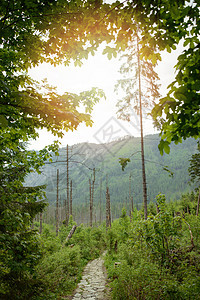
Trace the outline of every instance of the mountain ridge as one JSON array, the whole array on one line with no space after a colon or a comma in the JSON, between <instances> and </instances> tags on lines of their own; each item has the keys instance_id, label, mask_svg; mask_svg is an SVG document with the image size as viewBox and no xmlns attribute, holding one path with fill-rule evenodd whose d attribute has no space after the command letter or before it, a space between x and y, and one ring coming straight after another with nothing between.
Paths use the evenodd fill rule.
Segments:
<instances>
[{"instance_id":1,"label":"mountain ridge","mask_svg":"<svg viewBox=\"0 0 200 300\"><path fill-rule=\"evenodd\" d=\"M100 181L102 188L101 197L105 203L106 180L110 190L111 200L113 207L117 206L121 207L129 202L129 177L131 173L131 193L135 205L140 207L143 200L142 191L142 182L140 144L140 137L133 137L129 136L106 144L80 143L69 147L69 176L73 183L73 203L75 206L86 205L89 200L89 181L95 168L96 172L96 176L94 198L94 206L99 207L100 191ZM158 149L159 138L158 134L146 135L144 139L145 155L145 160L147 183L148 202L152 201L159 192L166 194L167 199L175 200L183 193L191 191L196 186L188 184L190 178L188 173L189 161L191 155L195 153L197 148L197 141L193 139L189 139L178 145L172 144L170 154L161 156ZM26 185L38 185L47 184L46 192L48 201L53 206L56 200L56 172L58 168L60 173L59 188L59 193L61 201L65 201L66 197L66 148L62 147L59 151L59 157L54 157L53 162L45 165L42 169L42 175L34 174L29 175L26 180ZM129 157L131 161L127 166L123 172L119 162L120 157L127 158ZM170 173L165 171L165 167L175 174L173 177L169 177Z\"/></svg>"}]
</instances>

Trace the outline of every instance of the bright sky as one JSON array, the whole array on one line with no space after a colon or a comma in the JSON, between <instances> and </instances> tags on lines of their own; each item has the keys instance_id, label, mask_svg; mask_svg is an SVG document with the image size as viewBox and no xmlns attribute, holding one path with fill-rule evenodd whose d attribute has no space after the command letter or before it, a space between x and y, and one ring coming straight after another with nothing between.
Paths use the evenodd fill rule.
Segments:
<instances>
[{"instance_id":1,"label":"bright sky","mask_svg":"<svg viewBox=\"0 0 200 300\"><path fill-rule=\"evenodd\" d=\"M110 60L107 59L107 56L101 54L103 50L101 50L94 56L90 56L88 60L84 62L83 67L74 67L73 63L69 67L61 66L54 67L49 64L43 64L35 68L31 69L29 73L31 77L39 81L45 78L47 78L49 84L57 87L57 91L61 94L67 91L77 93L95 87L103 89L106 95L106 100L101 100L101 102L96 105L92 113L92 118L94 122L93 127L87 127L84 125L79 125L78 130L73 132L67 132L61 142L64 147L67 144L71 145L82 142L104 143L122 136L129 135L136 136L140 136L139 121L137 115L133 115L131 124L127 122L122 122L116 118L116 103L119 98L114 92L114 86L121 75L118 72L120 65L118 58ZM179 48L178 50L171 53L165 53L162 55L163 59L159 64L156 70L160 76L161 92L165 96L167 86L174 79L174 71L173 67L176 62L177 52L181 52ZM55 137L43 130L40 131L40 136L36 141L32 141L29 147L32 149L38 150L49 144L55 140ZM144 120L144 135L151 134L156 132L153 128L151 120Z\"/></svg>"}]
</instances>

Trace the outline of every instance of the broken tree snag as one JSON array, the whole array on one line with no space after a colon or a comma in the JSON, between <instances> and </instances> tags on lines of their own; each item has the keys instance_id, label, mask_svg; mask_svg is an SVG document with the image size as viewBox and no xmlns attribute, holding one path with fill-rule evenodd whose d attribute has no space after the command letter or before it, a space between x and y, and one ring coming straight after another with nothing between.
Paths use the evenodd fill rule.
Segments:
<instances>
[{"instance_id":1,"label":"broken tree snag","mask_svg":"<svg viewBox=\"0 0 200 300\"><path fill-rule=\"evenodd\" d=\"M69 234L66 239L66 243L70 238L71 240L71 238L75 231L77 226L75 225L74 224Z\"/></svg>"},{"instance_id":2,"label":"broken tree snag","mask_svg":"<svg viewBox=\"0 0 200 300\"><path fill-rule=\"evenodd\" d=\"M106 193L106 228L111 227L111 218L110 203L110 196L109 189L107 186Z\"/></svg>"}]
</instances>

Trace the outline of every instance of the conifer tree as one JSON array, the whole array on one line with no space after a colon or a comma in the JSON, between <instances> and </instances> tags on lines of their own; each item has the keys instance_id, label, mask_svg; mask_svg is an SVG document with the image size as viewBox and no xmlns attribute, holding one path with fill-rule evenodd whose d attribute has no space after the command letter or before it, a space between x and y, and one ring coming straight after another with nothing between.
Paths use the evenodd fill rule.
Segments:
<instances>
[{"instance_id":1,"label":"conifer tree","mask_svg":"<svg viewBox=\"0 0 200 300\"><path fill-rule=\"evenodd\" d=\"M117 105L118 109L117 113L119 118L126 121L131 122L134 114L139 115L140 123L140 128L136 128L140 130L141 144L141 152L142 170L143 192L144 214L145 220L147 217L147 192L146 175L145 168L144 149L143 126L143 113L144 108L146 109L154 104L156 99L159 97L159 87L156 81L159 79L157 74L154 70L153 64L150 62L140 58L140 32L139 27L135 24L135 34L133 34L132 39L127 49L125 54L122 55L122 59L126 59L125 60L120 69L120 72L123 76L123 78L119 80L116 86L116 92L121 88L125 92L125 96L120 100L118 101ZM129 159L121 159L122 169L124 168L123 164L131 160Z\"/></svg>"}]
</instances>

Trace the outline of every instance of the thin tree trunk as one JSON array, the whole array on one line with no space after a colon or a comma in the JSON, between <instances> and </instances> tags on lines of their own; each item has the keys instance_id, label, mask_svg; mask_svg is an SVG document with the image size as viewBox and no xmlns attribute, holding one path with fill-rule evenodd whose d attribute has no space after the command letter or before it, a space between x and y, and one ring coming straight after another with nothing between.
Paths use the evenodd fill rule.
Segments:
<instances>
[{"instance_id":1,"label":"thin tree trunk","mask_svg":"<svg viewBox=\"0 0 200 300\"><path fill-rule=\"evenodd\" d=\"M139 44L139 39L137 35L137 54L138 68L138 72L139 90L139 99L140 109L139 107L140 115L140 121L141 139L141 152L142 166L142 170L143 188L143 195L144 213L144 218L147 219L147 192L146 177L145 170L144 151L144 146L143 133L143 129L142 110L142 106L141 87L141 68L140 63Z\"/></svg>"},{"instance_id":2,"label":"thin tree trunk","mask_svg":"<svg viewBox=\"0 0 200 300\"><path fill-rule=\"evenodd\" d=\"M199 211L200 197L200 190L199 188L199 193L198 197L197 208L196 214L198 217Z\"/></svg>"},{"instance_id":3,"label":"thin tree trunk","mask_svg":"<svg viewBox=\"0 0 200 300\"><path fill-rule=\"evenodd\" d=\"M70 215L72 216L73 209L72 208L72 179L70 182Z\"/></svg>"},{"instance_id":4,"label":"thin tree trunk","mask_svg":"<svg viewBox=\"0 0 200 300\"><path fill-rule=\"evenodd\" d=\"M56 207L56 237L58 234L59 219L58 215L59 203L59 169L57 169L57 192Z\"/></svg>"},{"instance_id":5,"label":"thin tree trunk","mask_svg":"<svg viewBox=\"0 0 200 300\"><path fill-rule=\"evenodd\" d=\"M133 196L131 196L131 208L133 214L134 205L133 204Z\"/></svg>"},{"instance_id":6,"label":"thin tree trunk","mask_svg":"<svg viewBox=\"0 0 200 300\"><path fill-rule=\"evenodd\" d=\"M93 174L92 187L91 184L91 179L90 181L89 185L90 183L90 225L92 228L93 222L93 207L94 197L94 193L95 177L95 167L93 170Z\"/></svg>"},{"instance_id":7,"label":"thin tree trunk","mask_svg":"<svg viewBox=\"0 0 200 300\"><path fill-rule=\"evenodd\" d=\"M92 217L92 198L91 183L91 179L89 179L89 188L90 202L90 227L92 227L92 220L93 222Z\"/></svg>"},{"instance_id":8,"label":"thin tree trunk","mask_svg":"<svg viewBox=\"0 0 200 300\"><path fill-rule=\"evenodd\" d=\"M109 226L109 214L108 199L109 189L107 186L106 191L106 230Z\"/></svg>"},{"instance_id":9,"label":"thin tree trunk","mask_svg":"<svg viewBox=\"0 0 200 300\"><path fill-rule=\"evenodd\" d=\"M111 228L111 211L110 198L110 194L108 190L108 205L109 219L109 225Z\"/></svg>"},{"instance_id":10,"label":"thin tree trunk","mask_svg":"<svg viewBox=\"0 0 200 300\"><path fill-rule=\"evenodd\" d=\"M68 144L67 146L67 201L66 206L67 204L66 209L66 224L68 227L69 219L69 155Z\"/></svg>"},{"instance_id":11,"label":"thin tree trunk","mask_svg":"<svg viewBox=\"0 0 200 300\"><path fill-rule=\"evenodd\" d=\"M92 189L92 205L93 207L94 198L94 194L95 180L95 167L93 170L93 176Z\"/></svg>"},{"instance_id":12,"label":"thin tree trunk","mask_svg":"<svg viewBox=\"0 0 200 300\"><path fill-rule=\"evenodd\" d=\"M107 186L106 193L106 228L111 227L111 216L110 201L110 196L109 189Z\"/></svg>"},{"instance_id":13,"label":"thin tree trunk","mask_svg":"<svg viewBox=\"0 0 200 300\"><path fill-rule=\"evenodd\" d=\"M59 201L59 211L58 209L59 213L59 225L61 225L62 221L62 201L61 196L60 194Z\"/></svg>"},{"instance_id":14,"label":"thin tree trunk","mask_svg":"<svg viewBox=\"0 0 200 300\"><path fill-rule=\"evenodd\" d=\"M100 179L100 225L102 222L102 213L101 200L102 186L102 179Z\"/></svg>"},{"instance_id":15,"label":"thin tree trunk","mask_svg":"<svg viewBox=\"0 0 200 300\"><path fill-rule=\"evenodd\" d=\"M73 226L71 230L66 239L66 243L70 238L71 240L71 238L75 231L77 227L78 226L74 225Z\"/></svg>"}]
</instances>

